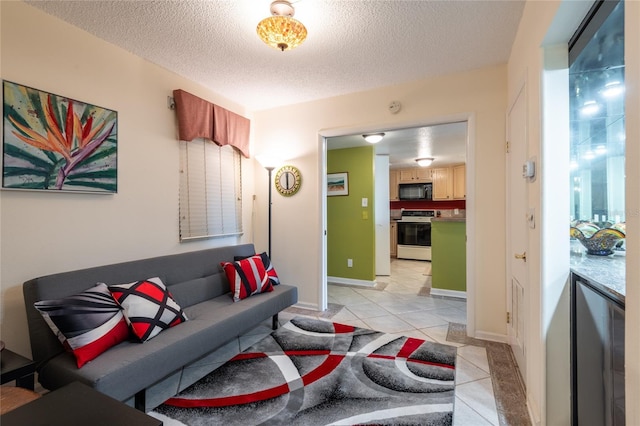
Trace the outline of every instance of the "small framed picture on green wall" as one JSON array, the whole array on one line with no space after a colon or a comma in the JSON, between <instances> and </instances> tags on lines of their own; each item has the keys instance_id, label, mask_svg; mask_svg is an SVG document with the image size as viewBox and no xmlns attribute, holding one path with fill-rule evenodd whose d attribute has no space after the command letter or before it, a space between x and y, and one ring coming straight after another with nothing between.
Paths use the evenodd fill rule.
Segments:
<instances>
[{"instance_id":1,"label":"small framed picture on green wall","mask_svg":"<svg viewBox=\"0 0 640 426\"><path fill-rule=\"evenodd\" d=\"M332 173L327 175L327 196L343 196L348 195L348 172L342 172L340 173Z\"/></svg>"}]
</instances>

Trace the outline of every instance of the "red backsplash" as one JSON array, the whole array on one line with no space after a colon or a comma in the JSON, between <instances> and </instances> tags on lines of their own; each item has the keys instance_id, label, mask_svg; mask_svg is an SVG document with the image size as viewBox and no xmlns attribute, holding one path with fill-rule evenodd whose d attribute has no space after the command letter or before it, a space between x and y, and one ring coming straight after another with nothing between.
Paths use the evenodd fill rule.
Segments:
<instances>
[{"instance_id":1,"label":"red backsplash","mask_svg":"<svg viewBox=\"0 0 640 426\"><path fill-rule=\"evenodd\" d=\"M462 209L466 209L466 200L453 200L449 201L394 201L390 202L390 208L393 209L428 209L439 210Z\"/></svg>"}]
</instances>

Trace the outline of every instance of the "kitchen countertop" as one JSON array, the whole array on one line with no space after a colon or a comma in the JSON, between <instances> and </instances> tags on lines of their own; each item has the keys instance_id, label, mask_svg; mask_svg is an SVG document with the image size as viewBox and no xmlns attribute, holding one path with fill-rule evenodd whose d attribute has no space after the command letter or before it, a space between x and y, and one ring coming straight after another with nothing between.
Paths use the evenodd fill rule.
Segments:
<instances>
[{"instance_id":1,"label":"kitchen countertop","mask_svg":"<svg viewBox=\"0 0 640 426\"><path fill-rule=\"evenodd\" d=\"M464 217L435 217L431 219L431 222L462 222L462 223L466 222L466 218Z\"/></svg>"},{"instance_id":2,"label":"kitchen countertop","mask_svg":"<svg viewBox=\"0 0 640 426\"><path fill-rule=\"evenodd\" d=\"M626 289L625 275L626 255L626 251L615 251L613 255L609 256L599 256L586 254L586 250L578 240L572 240L571 244L570 265L571 271L588 280L592 284L605 293L609 294L624 304L625 303Z\"/></svg>"}]
</instances>

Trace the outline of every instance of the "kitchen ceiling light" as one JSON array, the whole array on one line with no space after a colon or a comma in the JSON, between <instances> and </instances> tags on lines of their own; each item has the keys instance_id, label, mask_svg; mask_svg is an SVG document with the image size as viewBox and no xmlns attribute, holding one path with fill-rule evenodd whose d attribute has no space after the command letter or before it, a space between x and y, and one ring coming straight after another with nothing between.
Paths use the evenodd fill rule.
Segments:
<instances>
[{"instance_id":1,"label":"kitchen ceiling light","mask_svg":"<svg viewBox=\"0 0 640 426\"><path fill-rule=\"evenodd\" d=\"M434 159L432 158L419 158L415 160L421 168L422 167L427 167L431 165Z\"/></svg>"},{"instance_id":2,"label":"kitchen ceiling light","mask_svg":"<svg viewBox=\"0 0 640 426\"><path fill-rule=\"evenodd\" d=\"M365 140L370 143L373 144L377 143L381 141L385 135L385 133L378 133L374 134L368 134L362 135Z\"/></svg>"},{"instance_id":3,"label":"kitchen ceiling light","mask_svg":"<svg viewBox=\"0 0 640 426\"><path fill-rule=\"evenodd\" d=\"M259 37L268 45L281 51L293 49L299 45L306 39L307 33L306 27L300 22L293 18L295 11L290 2L285 0L277 0L271 3L270 11L273 16L263 19L257 26L256 30Z\"/></svg>"}]
</instances>

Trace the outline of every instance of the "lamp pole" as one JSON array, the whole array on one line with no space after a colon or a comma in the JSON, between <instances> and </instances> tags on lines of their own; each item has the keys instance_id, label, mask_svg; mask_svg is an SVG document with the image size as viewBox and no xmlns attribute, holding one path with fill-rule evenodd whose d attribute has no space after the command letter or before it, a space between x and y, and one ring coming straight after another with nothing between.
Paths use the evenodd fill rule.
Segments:
<instances>
[{"instance_id":1,"label":"lamp pole","mask_svg":"<svg viewBox=\"0 0 640 426\"><path fill-rule=\"evenodd\" d=\"M268 166L264 168L266 168L268 172L268 254L271 258L271 246L272 224L272 213L271 209L272 205L272 184L271 180L272 176L272 172L275 168L272 166Z\"/></svg>"}]
</instances>

